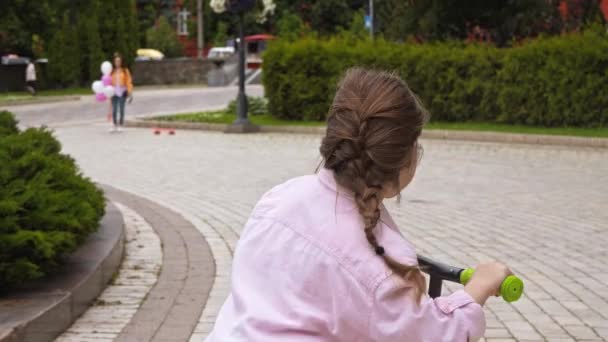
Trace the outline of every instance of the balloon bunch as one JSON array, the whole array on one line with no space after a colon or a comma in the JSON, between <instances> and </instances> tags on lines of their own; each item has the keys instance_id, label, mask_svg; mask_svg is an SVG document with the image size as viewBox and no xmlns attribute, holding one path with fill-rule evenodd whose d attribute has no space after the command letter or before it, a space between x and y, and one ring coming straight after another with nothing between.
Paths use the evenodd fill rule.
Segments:
<instances>
[{"instance_id":1,"label":"balloon bunch","mask_svg":"<svg viewBox=\"0 0 608 342\"><path fill-rule=\"evenodd\" d=\"M105 60L101 65L102 79L92 83L92 89L95 94L95 97L98 102L102 102L111 97L115 94L115 90L112 84L112 80L111 73L113 68L111 63Z\"/></svg>"}]
</instances>

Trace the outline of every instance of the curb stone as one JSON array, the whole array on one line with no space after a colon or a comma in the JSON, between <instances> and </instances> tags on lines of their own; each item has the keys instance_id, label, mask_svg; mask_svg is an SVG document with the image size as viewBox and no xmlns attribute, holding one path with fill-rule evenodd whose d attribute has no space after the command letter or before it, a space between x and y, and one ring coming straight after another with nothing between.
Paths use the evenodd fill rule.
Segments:
<instances>
[{"instance_id":1,"label":"curb stone","mask_svg":"<svg viewBox=\"0 0 608 342\"><path fill-rule=\"evenodd\" d=\"M490 132L465 131L447 130L424 130L421 137L425 139L448 140L457 140L516 144L549 145L603 148L608 148L608 138L581 137L550 135L522 134ZM145 128L168 128L194 130L220 131L224 131L229 126L226 124L219 124L173 121L150 120L138 119L126 120L126 126L130 127ZM321 135L325 133L325 127L321 126L315 127L289 126L261 126L261 132L270 133L280 133L313 134Z\"/></svg>"},{"instance_id":2,"label":"curb stone","mask_svg":"<svg viewBox=\"0 0 608 342\"><path fill-rule=\"evenodd\" d=\"M0 106L15 106L35 104L53 103L57 102L72 101L76 101L81 99L81 96L39 96L31 99L21 100L16 100L0 101Z\"/></svg>"},{"instance_id":3,"label":"curb stone","mask_svg":"<svg viewBox=\"0 0 608 342\"><path fill-rule=\"evenodd\" d=\"M162 342L187 341L191 336L206 305L213 284L216 267L209 245L201 233L188 221L180 215L169 209L149 200L130 193L119 190L106 185L103 189L109 198L130 208L147 221L152 227L160 239L163 251L161 272L156 283L144 300L136 313L114 341L119 342L147 341Z\"/></svg>"},{"instance_id":4,"label":"curb stone","mask_svg":"<svg viewBox=\"0 0 608 342\"><path fill-rule=\"evenodd\" d=\"M131 319L156 282L162 266L162 250L160 240L152 228L139 214L115 201L115 206L121 211L125 224L125 249L123 261L113 280L104 290L93 304L61 335L54 342L81 342L93 340L98 342L102 339L114 340Z\"/></svg>"}]
</instances>

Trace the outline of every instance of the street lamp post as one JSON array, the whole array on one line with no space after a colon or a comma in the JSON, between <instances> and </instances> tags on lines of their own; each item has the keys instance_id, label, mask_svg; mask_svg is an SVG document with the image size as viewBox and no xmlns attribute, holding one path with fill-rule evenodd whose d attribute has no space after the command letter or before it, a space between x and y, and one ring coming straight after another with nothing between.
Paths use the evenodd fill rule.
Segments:
<instances>
[{"instance_id":1,"label":"street lamp post","mask_svg":"<svg viewBox=\"0 0 608 342\"><path fill-rule=\"evenodd\" d=\"M374 37L374 0L369 0L369 7L370 25L370 37L373 41Z\"/></svg>"},{"instance_id":2,"label":"street lamp post","mask_svg":"<svg viewBox=\"0 0 608 342\"><path fill-rule=\"evenodd\" d=\"M255 2L250 0L230 1L230 11L238 14L239 20L239 43L238 47L239 51L238 65L239 89L237 97L237 119L224 131L227 133L245 133L258 132L260 128L249 121L247 113L248 109L248 102L245 90L245 52L246 44L244 34L244 15L245 11L251 9Z\"/></svg>"},{"instance_id":3,"label":"street lamp post","mask_svg":"<svg viewBox=\"0 0 608 342\"><path fill-rule=\"evenodd\" d=\"M197 54L199 59L204 58L204 47L203 24L203 0L198 0L197 3L197 46L198 50Z\"/></svg>"}]
</instances>

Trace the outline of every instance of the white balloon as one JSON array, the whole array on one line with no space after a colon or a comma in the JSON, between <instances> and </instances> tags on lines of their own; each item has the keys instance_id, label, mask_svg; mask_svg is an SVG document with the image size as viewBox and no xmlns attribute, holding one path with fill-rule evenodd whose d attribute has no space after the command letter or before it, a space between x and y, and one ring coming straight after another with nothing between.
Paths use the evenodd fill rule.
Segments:
<instances>
[{"instance_id":1,"label":"white balloon","mask_svg":"<svg viewBox=\"0 0 608 342\"><path fill-rule=\"evenodd\" d=\"M103 92L104 88L102 81L97 80L99 81L93 81L92 85L91 89L92 89L94 93L98 94Z\"/></svg>"},{"instance_id":2,"label":"white balloon","mask_svg":"<svg viewBox=\"0 0 608 342\"><path fill-rule=\"evenodd\" d=\"M113 96L115 94L115 90L113 86L106 86L103 88L103 92L105 96L109 98Z\"/></svg>"},{"instance_id":3,"label":"white balloon","mask_svg":"<svg viewBox=\"0 0 608 342\"><path fill-rule=\"evenodd\" d=\"M104 61L101 65L101 71L103 75L109 75L112 71L113 68L111 63L108 61Z\"/></svg>"}]
</instances>

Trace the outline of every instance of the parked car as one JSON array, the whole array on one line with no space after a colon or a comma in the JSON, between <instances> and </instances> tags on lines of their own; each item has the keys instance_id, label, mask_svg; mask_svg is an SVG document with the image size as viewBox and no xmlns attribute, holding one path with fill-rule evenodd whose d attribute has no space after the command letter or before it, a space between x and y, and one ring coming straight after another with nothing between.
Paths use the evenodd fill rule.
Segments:
<instances>
[{"instance_id":1,"label":"parked car","mask_svg":"<svg viewBox=\"0 0 608 342\"><path fill-rule=\"evenodd\" d=\"M31 58L19 56L14 54L10 54L8 55L2 56L1 61L2 65L24 65L29 63L30 59Z\"/></svg>"},{"instance_id":2,"label":"parked car","mask_svg":"<svg viewBox=\"0 0 608 342\"><path fill-rule=\"evenodd\" d=\"M160 60L164 59L164 54L161 52L157 50L153 49L138 49L137 52L137 56L135 60L137 61L154 60Z\"/></svg>"},{"instance_id":3,"label":"parked car","mask_svg":"<svg viewBox=\"0 0 608 342\"><path fill-rule=\"evenodd\" d=\"M227 47L214 47L210 49L207 57L210 58L223 58L232 56L235 52L235 48L233 47L225 46Z\"/></svg>"}]
</instances>

